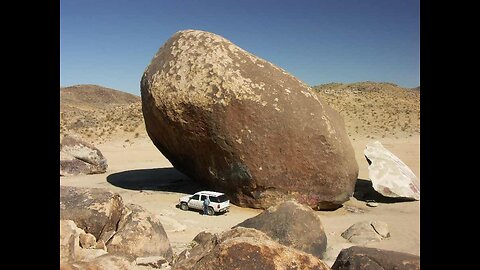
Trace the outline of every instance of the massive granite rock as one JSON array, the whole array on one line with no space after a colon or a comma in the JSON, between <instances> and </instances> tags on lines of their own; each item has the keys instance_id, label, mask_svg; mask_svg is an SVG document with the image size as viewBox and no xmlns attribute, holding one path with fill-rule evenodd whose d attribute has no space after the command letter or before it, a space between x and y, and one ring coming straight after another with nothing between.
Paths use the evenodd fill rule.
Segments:
<instances>
[{"instance_id":1,"label":"massive granite rock","mask_svg":"<svg viewBox=\"0 0 480 270\"><path fill-rule=\"evenodd\" d=\"M397 157L383 146L379 141L373 141L368 143L364 151L364 154L369 164L369 178L371 179L373 188L378 192L387 197L409 198L417 200L420 200L420 189L417 182L417 178L410 168Z\"/></svg>"},{"instance_id":2,"label":"massive granite rock","mask_svg":"<svg viewBox=\"0 0 480 270\"><path fill-rule=\"evenodd\" d=\"M282 245L271 239L265 234L257 230L249 228L240 227L209 237L202 237L204 241L198 243L190 249L181 253L173 265L172 270L194 270L198 269L207 270L215 270L220 268L226 270L232 269L239 270L266 270L309 269L326 270L330 269L327 265L318 258L310 254Z\"/></svg>"},{"instance_id":3,"label":"massive granite rock","mask_svg":"<svg viewBox=\"0 0 480 270\"><path fill-rule=\"evenodd\" d=\"M108 166L106 159L98 148L88 143L70 136L65 136L62 140L60 146L60 176L67 176L83 174L90 174L105 173Z\"/></svg>"},{"instance_id":4,"label":"massive granite rock","mask_svg":"<svg viewBox=\"0 0 480 270\"><path fill-rule=\"evenodd\" d=\"M273 207L271 207L254 217L248 219L240 223L235 227L239 226L249 228L253 228L262 231L274 240L281 244L295 248L311 254L322 259L327 245L327 239L320 217L310 208L293 201L288 201Z\"/></svg>"},{"instance_id":5,"label":"massive granite rock","mask_svg":"<svg viewBox=\"0 0 480 270\"><path fill-rule=\"evenodd\" d=\"M155 145L176 168L190 177L220 191L226 192L233 203L237 205L265 209L287 199L292 198L313 208L324 209L336 208L352 196L358 173L358 166L355 159L353 148L347 136L342 117L324 102L318 98L310 87L278 67L240 48L226 39L213 33L193 30L179 31L160 48L143 74L141 81L142 109L148 134Z\"/></svg>"},{"instance_id":6,"label":"massive granite rock","mask_svg":"<svg viewBox=\"0 0 480 270\"><path fill-rule=\"evenodd\" d=\"M387 250L356 246L341 250L336 260L332 266L332 270L420 270L420 257L416 255L406 253Z\"/></svg>"}]
</instances>

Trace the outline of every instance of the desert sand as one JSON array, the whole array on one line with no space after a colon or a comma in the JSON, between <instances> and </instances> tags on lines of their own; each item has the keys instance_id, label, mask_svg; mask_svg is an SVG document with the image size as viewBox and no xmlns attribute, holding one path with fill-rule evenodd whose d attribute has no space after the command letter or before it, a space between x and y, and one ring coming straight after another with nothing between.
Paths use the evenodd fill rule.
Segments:
<instances>
[{"instance_id":1,"label":"desert sand","mask_svg":"<svg viewBox=\"0 0 480 270\"><path fill-rule=\"evenodd\" d=\"M170 240L174 253L178 254L186 248L194 237L201 231L217 233L226 230L248 218L255 216L263 210L257 209L242 208L231 204L230 211L226 214L211 216L204 216L194 211L183 211L175 206L181 196L205 189L175 169L167 159L156 148L146 134L142 132L134 137L119 136L96 144L107 159L109 167L106 173L102 174L60 177L60 185L96 188L105 188L120 194L125 203L135 203L158 215ZM367 244L368 246L420 255L420 201L396 202L379 202L378 207L369 207L364 200L358 199L354 196L339 209L332 211L316 211L322 221L328 240L327 251L324 261L331 266L340 250L353 245L341 237L341 233L353 224L360 221L377 220L386 222L389 226L391 237L381 241ZM413 170L420 184L420 137L418 133L411 136L375 138ZM366 145L372 138L359 137L350 137L359 167L359 181L369 181L368 172L368 164L363 154Z\"/></svg>"}]
</instances>

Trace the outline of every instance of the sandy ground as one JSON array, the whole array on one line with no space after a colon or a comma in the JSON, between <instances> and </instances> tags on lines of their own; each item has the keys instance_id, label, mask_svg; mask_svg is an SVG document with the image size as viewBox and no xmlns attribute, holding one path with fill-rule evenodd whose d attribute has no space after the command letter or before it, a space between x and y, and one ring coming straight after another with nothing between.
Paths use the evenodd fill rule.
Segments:
<instances>
[{"instance_id":1,"label":"sandy ground","mask_svg":"<svg viewBox=\"0 0 480 270\"><path fill-rule=\"evenodd\" d=\"M124 202L137 204L158 215L170 240L174 253L178 254L185 249L192 239L201 231L207 231L215 233L224 231L241 222L260 213L262 210L237 207L232 205L229 213L215 216L203 216L199 212L179 210L176 206L179 198L184 195L193 193L203 189L201 186L194 184L185 176L173 168L169 161L157 150L148 137L141 136L126 143L124 139L118 139L97 145L108 160L109 167L107 172L103 174L68 177L60 177L60 184L70 186L105 188L118 193L123 197ZM420 255L420 202L380 202L378 207L374 208L366 206L365 199L358 199L354 196L340 208L334 211L317 211L322 221L328 240L327 251L324 261L331 266L341 249L354 245L341 237L341 233L353 224L360 221L377 220L386 222L389 226L391 237L380 242L370 243L366 246L410 253ZM378 139L385 147L393 153L412 169L420 183L420 136L399 139L389 138ZM359 168L359 179L368 181L368 164L363 155L363 151L369 139L357 139L351 142L354 147Z\"/></svg>"}]
</instances>

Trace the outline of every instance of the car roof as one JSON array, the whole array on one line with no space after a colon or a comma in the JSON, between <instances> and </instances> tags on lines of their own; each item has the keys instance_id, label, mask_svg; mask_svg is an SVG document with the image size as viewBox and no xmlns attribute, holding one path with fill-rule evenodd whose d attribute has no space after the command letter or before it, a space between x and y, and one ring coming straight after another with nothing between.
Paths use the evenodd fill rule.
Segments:
<instances>
[{"instance_id":1,"label":"car roof","mask_svg":"<svg viewBox=\"0 0 480 270\"><path fill-rule=\"evenodd\" d=\"M224 195L224 193L211 191L200 191L195 193L196 194L205 195L217 197L217 196Z\"/></svg>"}]
</instances>

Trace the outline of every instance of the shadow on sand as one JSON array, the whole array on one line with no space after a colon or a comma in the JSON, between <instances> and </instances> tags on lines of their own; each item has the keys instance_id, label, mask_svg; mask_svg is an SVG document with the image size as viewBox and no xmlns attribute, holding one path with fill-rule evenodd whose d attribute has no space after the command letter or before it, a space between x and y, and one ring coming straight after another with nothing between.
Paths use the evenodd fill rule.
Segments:
<instances>
[{"instance_id":1,"label":"shadow on sand","mask_svg":"<svg viewBox=\"0 0 480 270\"><path fill-rule=\"evenodd\" d=\"M110 174L107 178L107 182L115 186L126 189L135 190L144 190L161 191L183 193L192 194L198 191L205 190L206 187L191 180L191 179L174 168L157 168L155 169L142 169L132 170Z\"/></svg>"},{"instance_id":2,"label":"shadow on sand","mask_svg":"<svg viewBox=\"0 0 480 270\"><path fill-rule=\"evenodd\" d=\"M378 192L374 189L370 180L358 179L357 180L353 196L358 200L366 202L372 200L379 203L393 203L404 202L415 201L414 199L408 198L403 198L387 197Z\"/></svg>"}]
</instances>

